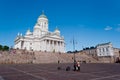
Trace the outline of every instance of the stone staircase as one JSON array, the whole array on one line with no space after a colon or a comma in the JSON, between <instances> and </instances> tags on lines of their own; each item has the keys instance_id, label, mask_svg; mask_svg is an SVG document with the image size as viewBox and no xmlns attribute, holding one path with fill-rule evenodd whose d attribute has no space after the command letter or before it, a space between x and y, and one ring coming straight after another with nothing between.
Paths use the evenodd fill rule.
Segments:
<instances>
[{"instance_id":1,"label":"stone staircase","mask_svg":"<svg viewBox=\"0 0 120 80\"><path fill-rule=\"evenodd\" d=\"M6 64L4 63L9 64L15 64L19 63L17 64L22 63L32 63L34 57L32 53L28 52L30 53L26 52L24 52L20 50L15 51L17 52L12 51L14 52L2 52L2 54L0 54L1 55L0 58L0 63L3 64L1 63Z\"/></svg>"},{"instance_id":2,"label":"stone staircase","mask_svg":"<svg viewBox=\"0 0 120 80\"><path fill-rule=\"evenodd\" d=\"M76 60L77 60L88 63L99 63L99 61L91 56L87 55L83 53L77 53L76 56Z\"/></svg>"},{"instance_id":3,"label":"stone staircase","mask_svg":"<svg viewBox=\"0 0 120 80\"><path fill-rule=\"evenodd\" d=\"M34 58L33 63L56 63L57 61L56 60L58 59L57 56L53 55L53 53L49 53L45 52L47 53L41 52L35 52L35 57L34 55L35 59Z\"/></svg>"},{"instance_id":4,"label":"stone staircase","mask_svg":"<svg viewBox=\"0 0 120 80\"><path fill-rule=\"evenodd\" d=\"M14 64L29 63L33 63L37 64L42 63L59 63L57 62L64 63L73 63L73 54L62 53L58 53L42 52L35 52L31 51L19 50L10 50L12 51L8 51L0 52L0 64L5 64L5 63L9 64L7 63ZM90 56L86 55L83 53L77 53L75 54L75 58L78 62L78 60L80 61L84 61L88 63L90 62L93 63L98 63L99 61L95 59Z\"/></svg>"},{"instance_id":5,"label":"stone staircase","mask_svg":"<svg viewBox=\"0 0 120 80\"><path fill-rule=\"evenodd\" d=\"M32 62L35 63L58 63L59 60L61 64L62 63L68 63L72 62L72 60L71 55L63 53L49 53L45 52L47 53L43 52L35 52L35 57L36 59Z\"/></svg>"}]
</instances>

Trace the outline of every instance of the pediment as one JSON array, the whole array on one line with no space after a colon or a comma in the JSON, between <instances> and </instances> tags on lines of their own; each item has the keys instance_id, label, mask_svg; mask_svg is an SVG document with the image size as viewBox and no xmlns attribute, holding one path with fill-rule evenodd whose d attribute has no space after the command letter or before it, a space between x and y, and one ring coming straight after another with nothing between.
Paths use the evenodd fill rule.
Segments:
<instances>
[{"instance_id":1,"label":"pediment","mask_svg":"<svg viewBox=\"0 0 120 80\"><path fill-rule=\"evenodd\" d=\"M58 38L62 38L58 35L54 35L56 34L52 35L49 37Z\"/></svg>"}]
</instances>

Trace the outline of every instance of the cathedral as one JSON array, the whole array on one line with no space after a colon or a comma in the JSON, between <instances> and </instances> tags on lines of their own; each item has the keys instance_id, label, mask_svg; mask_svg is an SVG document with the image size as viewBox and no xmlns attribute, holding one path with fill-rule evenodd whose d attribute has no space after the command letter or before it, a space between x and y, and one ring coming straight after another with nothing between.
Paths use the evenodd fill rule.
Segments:
<instances>
[{"instance_id":1,"label":"cathedral","mask_svg":"<svg viewBox=\"0 0 120 80\"><path fill-rule=\"evenodd\" d=\"M48 28L49 28L48 26L49 22L48 24L48 19L46 15L45 15L43 11L42 13L38 18L36 24L35 24L33 32L29 31L31 30L29 28L24 36L23 35L18 33L18 34L14 42L15 42L14 48L17 49L23 49L28 50L39 51L54 52L59 52L64 53L65 51L65 44L64 37L60 35L60 32L58 28L55 29L54 32L50 32Z\"/></svg>"}]
</instances>

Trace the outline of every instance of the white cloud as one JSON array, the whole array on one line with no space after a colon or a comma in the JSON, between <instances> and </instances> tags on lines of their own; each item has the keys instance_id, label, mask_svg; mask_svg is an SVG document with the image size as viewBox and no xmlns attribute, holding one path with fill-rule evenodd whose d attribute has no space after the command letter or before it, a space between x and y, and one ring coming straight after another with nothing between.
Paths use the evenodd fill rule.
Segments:
<instances>
[{"instance_id":1,"label":"white cloud","mask_svg":"<svg viewBox=\"0 0 120 80\"><path fill-rule=\"evenodd\" d=\"M108 26L105 26L107 27L103 30L109 31L107 30L112 30L112 27Z\"/></svg>"}]
</instances>

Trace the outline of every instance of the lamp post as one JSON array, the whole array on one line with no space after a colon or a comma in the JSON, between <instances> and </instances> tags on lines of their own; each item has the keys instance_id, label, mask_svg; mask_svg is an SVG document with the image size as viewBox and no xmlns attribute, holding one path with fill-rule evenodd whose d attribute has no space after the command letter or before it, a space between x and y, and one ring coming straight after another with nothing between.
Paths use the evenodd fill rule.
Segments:
<instances>
[{"instance_id":1,"label":"lamp post","mask_svg":"<svg viewBox=\"0 0 120 80\"><path fill-rule=\"evenodd\" d=\"M76 60L75 57L75 45L74 36L73 38L73 42L72 40L73 46L73 55L74 65Z\"/></svg>"},{"instance_id":2,"label":"lamp post","mask_svg":"<svg viewBox=\"0 0 120 80\"><path fill-rule=\"evenodd\" d=\"M74 65L73 63L74 67L74 71L76 71L76 63L75 50L75 41L73 36L73 42L72 40L73 48L73 61Z\"/></svg>"}]
</instances>

